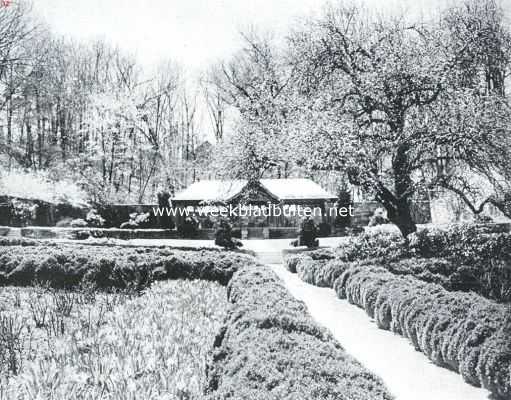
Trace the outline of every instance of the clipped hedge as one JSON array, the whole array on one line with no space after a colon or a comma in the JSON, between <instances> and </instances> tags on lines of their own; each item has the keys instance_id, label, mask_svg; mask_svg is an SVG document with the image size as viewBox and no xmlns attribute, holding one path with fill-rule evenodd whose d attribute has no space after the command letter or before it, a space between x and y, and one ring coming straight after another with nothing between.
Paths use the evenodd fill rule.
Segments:
<instances>
[{"instance_id":1,"label":"clipped hedge","mask_svg":"<svg viewBox=\"0 0 511 400\"><path fill-rule=\"evenodd\" d=\"M350 302L364 308L368 315L374 318L380 328L389 330L409 338L417 350L421 351L436 364L458 371L466 381L477 386L485 387L497 396L506 399L511 397L511 364L510 311L509 306L497 304L473 293L450 292L438 285L420 281L410 276L398 276L377 265L369 266L351 266L339 276L333 284L338 297L345 298Z\"/></svg>"},{"instance_id":2,"label":"clipped hedge","mask_svg":"<svg viewBox=\"0 0 511 400\"><path fill-rule=\"evenodd\" d=\"M370 259L348 262L337 259L321 259L316 261L306 255L285 259L285 266L290 272L297 273L304 282L321 287L329 287L333 288L334 282L340 275L350 267L377 264L397 275L411 275L420 280L439 284L448 290L474 291L478 292L483 291L481 282L476 279L477 272L472 268L463 266L459 267L449 260L433 258L429 259L404 259L386 263L380 259Z\"/></svg>"},{"instance_id":3,"label":"clipped hedge","mask_svg":"<svg viewBox=\"0 0 511 400\"><path fill-rule=\"evenodd\" d=\"M240 265L255 264L255 259L240 253L205 250L187 251L163 248L107 246L98 246L58 244L46 245L39 244L30 246L8 246L0 247L0 285L30 285L35 281L47 282L54 287L72 287L89 282L99 288L130 288L143 289L154 280L173 279L203 279L215 281L225 285Z\"/></svg>"},{"instance_id":4,"label":"clipped hedge","mask_svg":"<svg viewBox=\"0 0 511 400\"><path fill-rule=\"evenodd\" d=\"M0 247L5 246L37 246L42 244L42 242L41 241L23 238L11 237L0 237Z\"/></svg>"},{"instance_id":5,"label":"clipped hedge","mask_svg":"<svg viewBox=\"0 0 511 400\"><path fill-rule=\"evenodd\" d=\"M335 259L329 260L315 260L308 257L304 257L296 262L296 272L303 281L321 287L333 287L334 281L350 266L354 264Z\"/></svg>"},{"instance_id":6,"label":"clipped hedge","mask_svg":"<svg viewBox=\"0 0 511 400\"><path fill-rule=\"evenodd\" d=\"M258 269L244 268L235 273L228 286L228 297L231 304L225 326L220 335L216 338L214 355L209 365L207 399L213 399L365 399L392 399L381 380L367 370L357 361L347 354L329 333L315 323L308 314L304 304L292 297L269 267L262 266Z\"/></svg>"}]
</instances>

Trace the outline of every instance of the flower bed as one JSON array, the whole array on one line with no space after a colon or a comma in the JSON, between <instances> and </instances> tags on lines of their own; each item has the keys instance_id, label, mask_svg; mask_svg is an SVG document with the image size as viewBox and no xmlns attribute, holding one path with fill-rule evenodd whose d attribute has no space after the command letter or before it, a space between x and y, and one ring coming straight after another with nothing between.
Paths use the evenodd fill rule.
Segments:
<instances>
[{"instance_id":1,"label":"flower bed","mask_svg":"<svg viewBox=\"0 0 511 400\"><path fill-rule=\"evenodd\" d=\"M64 400L107 398L112 399L138 398L143 399L169 398L178 399L202 398L207 364L206 354L212 350L214 336L210 333L219 330L226 313L227 306L225 288L216 283L201 281L168 281L156 283L140 297L122 293L98 293L85 290L70 292L56 291L43 288L7 288L0 293L0 398L26 400L34 398Z\"/></svg>"}]
</instances>

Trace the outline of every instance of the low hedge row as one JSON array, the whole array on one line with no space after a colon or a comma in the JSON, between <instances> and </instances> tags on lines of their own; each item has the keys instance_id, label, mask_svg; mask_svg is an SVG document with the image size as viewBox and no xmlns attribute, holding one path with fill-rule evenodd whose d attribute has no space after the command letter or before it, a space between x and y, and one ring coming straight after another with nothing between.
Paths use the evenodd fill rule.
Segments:
<instances>
[{"instance_id":1,"label":"low hedge row","mask_svg":"<svg viewBox=\"0 0 511 400\"><path fill-rule=\"evenodd\" d=\"M3 246L34 246L41 245L44 243L43 242L36 240L23 238L11 237L0 237L0 247Z\"/></svg>"},{"instance_id":2,"label":"low hedge row","mask_svg":"<svg viewBox=\"0 0 511 400\"><path fill-rule=\"evenodd\" d=\"M322 328L311 319L304 304L292 297L269 267L262 266L258 268L243 268L236 272L228 286L228 297L231 304L225 326L220 335L216 338L214 355L208 369L208 399L338 399L392 399L382 381L345 352L341 346Z\"/></svg>"},{"instance_id":3,"label":"low hedge row","mask_svg":"<svg viewBox=\"0 0 511 400\"><path fill-rule=\"evenodd\" d=\"M335 258L336 256L335 252L329 248L328 249L324 249L309 251L302 253L294 254L285 256L285 262L286 266L290 272L295 273L297 272L296 269L297 264L305 257L309 259L316 260L330 260Z\"/></svg>"},{"instance_id":4,"label":"low hedge row","mask_svg":"<svg viewBox=\"0 0 511 400\"><path fill-rule=\"evenodd\" d=\"M55 287L72 287L84 284L92 284L99 288L134 288L140 291L154 280L173 279L205 279L227 284L236 270L240 265L255 264L254 259L241 253L225 252L210 250L186 251L171 249L110 246L96 246L92 248L86 245L54 244L48 246L44 245L28 246L8 246L0 247L0 285L30 285L35 281L46 282Z\"/></svg>"},{"instance_id":5,"label":"low hedge row","mask_svg":"<svg viewBox=\"0 0 511 400\"><path fill-rule=\"evenodd\" d=\"M295 271L303 281L321 287L332 287L335 280L343 273L345 269L349 267L352 263L335 259L329 260L315 260L309 257L304 257L295 262Z\"/></svg>"},{"instance_id":6,"label":"low hedge row","mask_svg":"<svg viewBox=\"0 0 511 400\"><path fill-rule=\"evenodd\" d=\"M459 266L449 260L436 258L415 258L386 262L380 259L368 259L359 261L347 262L337 259L323 259L315 260L307 255L286 259L285 265L290 272L297 273L303 281L321 287L333 287L334 281L347 269L354 265L379 265L396 275L410 275L422 281L438 284L450 291L472 291L482 295L487 295L486 285L488 281L480 276L482 272L473 266Z\"/></svg>"},{"instance_id":7,"label":"low hedge row","mask_svg":"<svg viewBox=\"0 0 511 400\"><path fill-rule=\"evenodd\" d=\"M339 298L346 298L352 303L364 308L369 316L374 317L379 327L383 329L389 329L410 339L416 348L424 353L435 363L459 372L467 382L486 388L499 397L509 399L511 395L511 340L509 335L511 327L511 316L509 306L497 304L473 293L449 292L438 285L420 281L409 276L397 276L376 265L370 266L350 266L334 283L334 288Z\"/></svg>"},{"instance_id":8,"label":"low hedge row","mask_svg":"<svg viewBox=\"0 0 511 400\"><path fill-rule=\"evenodd\" d=\"M325 260L314 260L306 255L298 259L294 259L288 269L295 268L301 279L310 284L326 287L332 287L340 298L362 307L380 328L393 331L410 339L416 348L425 353L434 363L458 371L468 383L485 387L503 399L511 399L511 309L509 305L498 304L476 294L447 290L436 282L441 282L447 289L457 285L456 273L460 272L451 262L441 259L403 260L383 265L380 260L368 260L345 262L337 259ZM457 271L446 278L452 270Z\"/></svg>"}]
</instances>

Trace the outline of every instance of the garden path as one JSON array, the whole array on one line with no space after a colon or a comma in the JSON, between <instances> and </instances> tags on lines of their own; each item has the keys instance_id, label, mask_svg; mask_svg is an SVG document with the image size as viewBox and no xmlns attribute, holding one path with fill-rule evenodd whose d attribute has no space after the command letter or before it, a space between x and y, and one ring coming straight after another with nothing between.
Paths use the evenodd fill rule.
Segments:
<instances>
[{"instance_id":1,"label":"garden path","mask_svg":"<svg viewBox=\"0 0 511 400\"><path fill-rule=\"evenodd\" d=\"M491 400L490 394L487 390L474 387L464 382L460 375L452 371L434 365L421 353L415 350L408 340L391 332L379 329L363 310L345 300L339 300L332 289L313 286L302 281L297 274L292 274L280 264L273 264L273 269L284 282L289 291L297 298L305 303L314 319L329 330L348 352L374 373L380 376L398 400Z\"/></svg>"}]
</instances>

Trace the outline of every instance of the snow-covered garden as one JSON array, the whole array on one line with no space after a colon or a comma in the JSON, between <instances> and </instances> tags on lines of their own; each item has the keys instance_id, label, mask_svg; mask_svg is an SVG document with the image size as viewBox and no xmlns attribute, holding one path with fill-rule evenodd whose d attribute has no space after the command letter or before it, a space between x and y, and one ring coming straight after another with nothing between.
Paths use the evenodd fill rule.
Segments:
<instances>
[{"instance_id":1,"label":"snow-covered garden","mask_svg":"<svg viewBox=\"0 0 511 400\"><path fill-rule=\"evenodd\" d=\"M226 0L214 6L199 1L155 0L149 5L103 0L100 12L78 0L40 2L0 0L0 400L501 400L511 400L511 109L509 94L511 71L511 9L504 0L456 0L434 9L428 4L404 13L382 0L389 10L342 0L319 0L303 15L286 14L279 1L244 2L242 11L237 0ZM253 25L268 10L277 10L266 28ZM89 29L104 29L96 40L78 30L85 20ZM169 43L187 50L187 57L173 56ZM139 49L132 48L134 31L145 40ZM191 47L188 40L199 37L201 43ZM201 62L191 68L185 57ZM175 58L154 60L155 53ZM216 30L224 30L219 40L213 40ZM310 0L295 0L296 9ZM66 6L64 15L50 16ZM107 16L106 27L96 22Z\"/></svg>"}]
</instances>

